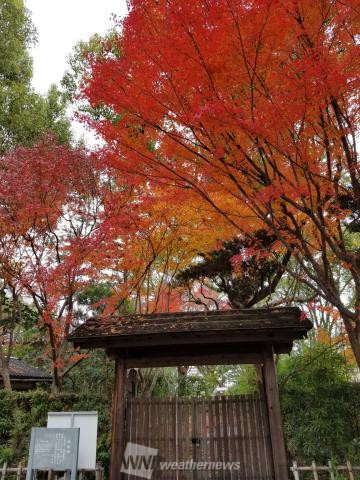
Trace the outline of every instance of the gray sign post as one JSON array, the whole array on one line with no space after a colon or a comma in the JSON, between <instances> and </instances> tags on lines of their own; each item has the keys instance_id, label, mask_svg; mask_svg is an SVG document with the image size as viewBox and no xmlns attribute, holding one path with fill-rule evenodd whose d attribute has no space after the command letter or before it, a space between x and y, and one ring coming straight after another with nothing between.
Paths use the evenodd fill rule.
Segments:
<instances>
[{"instance_id":1,"label":"gray sign post","mask_svg":"<svg viewBox=\"0 0 360 480\"><path fill-rule=\"evenodd\" d=\"M80 428L32 428L29 457L26 480L32 480L34 471L38 470L47 471L71 471L71 480L76 480L78 457Z\"/></svg>"}]
</instances>

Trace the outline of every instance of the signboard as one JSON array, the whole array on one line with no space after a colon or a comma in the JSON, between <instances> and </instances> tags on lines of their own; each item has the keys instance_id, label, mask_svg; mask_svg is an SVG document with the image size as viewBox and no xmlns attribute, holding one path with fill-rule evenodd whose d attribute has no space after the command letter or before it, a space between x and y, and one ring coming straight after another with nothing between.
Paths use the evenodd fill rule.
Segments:
<instances>
[{"instance_id":1,"label":"signboard","mask_svg":"<svg viewBox=\"0 0 360 480\"><path fill-rule=\"evenodd\" d=\"M98 420L98 416L97 412L49 412L47 424L48 428L79 428L80 430L79 450L78 461L78 470L95 470L96 466L97 436Z\"/></svg>"},{"instance_id":2,"label":"signboard","mask_svg":"<svg viewBox=\"0 0 360 480\"><path fill-rule=\"evenodd\" d=\"M76 480L79 440L80 430L77 428L68 429L46 428L32 428L30 448L28 466L26 480L31 480L32 476L34 470L41 470L66 471L71 470L71 480Z\"/></svg>"}]
</instances>

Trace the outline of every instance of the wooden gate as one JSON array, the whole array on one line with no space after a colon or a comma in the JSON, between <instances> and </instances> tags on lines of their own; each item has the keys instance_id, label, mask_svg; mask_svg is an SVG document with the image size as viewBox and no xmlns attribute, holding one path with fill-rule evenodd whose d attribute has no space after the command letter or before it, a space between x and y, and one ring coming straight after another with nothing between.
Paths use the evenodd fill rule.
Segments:
<instances>
[{"instance_id":1,"label":"wooden gate","mask_svg":"<svg viewBox=\"0 0 360 480\"><path fill-rule=\"evenodd\" d=\"M152 480L270 480L274 478L270 435L265 402L262 394L227 397L159 400L159 399L128 399L126 418L126 441L136 444L158 449ZM169 462L175 462L170 468Z\"/></svg>"}]
</instances>

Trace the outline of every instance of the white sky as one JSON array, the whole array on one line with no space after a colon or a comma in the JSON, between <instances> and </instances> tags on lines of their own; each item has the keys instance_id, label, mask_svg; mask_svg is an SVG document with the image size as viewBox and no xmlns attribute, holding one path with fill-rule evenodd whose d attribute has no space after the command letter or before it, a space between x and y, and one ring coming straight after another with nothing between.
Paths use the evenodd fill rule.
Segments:
<instances>
[{"instance_id":1,"label":"white sky","mask_svg":"<svg viewBox=\"0 0 360 480\"><path fill-rule=\"evenodd\" d=\"M31 52L34 62L34 70L33 85L36 90L42 93L46 92L52 83L59 84L67 67L67 58L78 41L87 39L94 33L105 33L111 25L111 18L112 14L122 17L127 13L126 0L25 0L26 7L32 12L32 20L38 32L38 42ZM78 125L73 124L77 135L82 133Z\"/></svg>"},{"instance_id":2,"label":"white sky","mask_svg":"<svg viewBox=\"0 0 360 480\"><path fill-rule=\"evenodd\" d=\"M25 0L26 7L32 12L32 19L38 31L38 44L32 51L34 62L34 75L33 84L36 89L42 93L46 92L51 83L59 83L66 68L66 60L74 45L81 40L87 40L93 33L105 33L111 25L111 17L113 13L123 17L126 13L126 0Z\"/></svg>"}]
</instances>

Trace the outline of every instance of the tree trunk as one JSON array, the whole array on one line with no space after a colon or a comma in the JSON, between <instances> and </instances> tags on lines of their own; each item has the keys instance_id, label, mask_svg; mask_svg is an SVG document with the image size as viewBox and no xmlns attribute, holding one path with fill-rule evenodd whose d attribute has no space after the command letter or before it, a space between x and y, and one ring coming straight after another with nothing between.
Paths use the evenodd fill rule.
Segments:
<instances>
[{"instance_id":1,"label":"tree trunk","mask_svg":"<svg viewBox=\"0 0 360 480\"><path fill-rule=\"evenodd\" d=\"M186 396L186 378L188 373L189 367L183 366L179 366L178 368L177 366L178 380L178 396Z\"/></svg>"},{"instance_id":2,"label":"tree trunk","mask_svg":"<svg viewBox=\"0 0 360 480\"><path fill-rule=\"evenodd\" d=\"M1 375L2 377L4 390L8 391L12 391L12 387L10 378L10 374L9 369L5 367L6 368L1 368Z\"/></svg>"},{"instance_id":3,"label":"tree trunk","mask_svg":"<svg viewBox=\"0 0 360 480\"><path fill-rule=\"evenodd\" d=\"M356 321L343 315L342 317L349 340L356 362L360 371L360 314L357 321Z\"/></svg>"},{"instance_id":4,"label":"tree trunk","mask_svg":"<svg viewBox=\"0 0 360 480\"><path fill-rule=\"evenodd\" d=\"M53 376L52 385L52 392L55 394L59 394L61 389L61 381L58 367L55 365L53 365L53 371L52 378Z\"/></svg>"},{"instance_id":5,"label":"tree trunk","mask_svg":"<svg viewBox=\"0 0 360 480\"><path fill-rule=\"evenodd\" d=\"M0 364L1 362L0 368L3 384L4 389L8 391L12 391L12 389L10 377L9 364L9 360L10 360L4 352L2 343L1 345L0 343Z\"/></svg>"}]
</instances>

